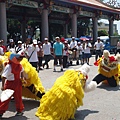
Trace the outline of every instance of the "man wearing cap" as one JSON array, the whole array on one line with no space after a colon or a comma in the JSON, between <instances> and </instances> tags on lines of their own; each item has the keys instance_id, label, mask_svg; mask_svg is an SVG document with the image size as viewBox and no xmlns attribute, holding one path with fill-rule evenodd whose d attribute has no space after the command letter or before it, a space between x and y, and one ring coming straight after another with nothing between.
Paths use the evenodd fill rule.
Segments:
<instances>
[{"instance_id":1,"label":"man wearing cap","mask_svg":"<svg viewBox=\"0 0 120 120\"><path fill-rule=\"evenodd\" d=\"M85 40L84 53L84 62L86 62L89 66L89 59L91 56L91 51L90 50L92 47L91 42L90 44L89 40Z\"/></svg>"},{"instance_id":2,"label":"man wearing cap","mask_svg":"<svg viewBox=\"0 0 120 120\"><path fill-rule=\"evenodd\" d=\"M95 53L96 54L95 59L97 62L98 57L102 57L102 51L104 46L102 41L101 41L99 37L98 36L97 40L94 45Z\"/></svg>"},{"instance_id":3,"label":"man wearing cap","mask_svg":"<svg viewBox=\"0 0 120 120\"><path fill-rule=\"evenodd\" d=\"M43 64L43 69L46 64L46 69L50 68L49 67L48 62L50 61L51 57L51 55L52 47L50 42L48 42L48 38L46 38L45 37L43 46L44 58L45 62Z\"/></svg>"},{"instance_id":4,"label":"man wearing cap","mask_svg":"<svg viewBox=\"0 0 120 120\"><path fill-rule=\"evenodd\" d=\"M15 50L16 46L14 40L13 39L9 39L9 45L7 47L7 51L14 53L16 53Z\"/></svg>"},{"instance_id":5,"label":"man wearing cap","mask_svg":"<svg viewBox=\"0 0 120 120\"><path fill-rule=\"evenodd\" d=\"M70 50L69 46L68 41L64 41L64 45L63 56L63 68L67 68L68 66L68 64L69 60L68 62L69 56L69 48Z\"/></svg>"},{"instance_id":6,"label":"man wearing cap","mask_svg":"<svg viewBox=\"0 0 120 120\"><path fill-rule=\"evenodd\" d=\"M3 98L1 95L0 104L0 116L1 118L4 112L5 114L5 112L8 108L8 106L12 96L14 96L16 109L17 112L16 115L20 115L24 114L22 112L24 108L24 106L22 100L22 83L21 78L24 79L23 74L23 69L20 63L20 62L22 59L24 57L18 54L11 54L9 59L9 63L5 66L2 76L2 85L1 89L4 93L5 89L6 91L10 90L8 91L13 91L13 94L6 99L5 98L3 102L4 95Z\"/></svg>"},{"instance_id":7,"label":"man wearing cap","mask_svg":"<svg viewBox=\"0 0 120 120\"><path fill-rule=\"evenodd\" d=\"M32 44L30 45L29 46L27 50L29 58L28 59L32 66L36 68L37 71L38 61L38 54L39 48L37 44L37 40L35 39L34 39Z\"/></svg>"},{"instance_id":8,"label":"man wearing cap","mask_svg":"<svg viewBox=\"0 0 120 120\"><path fill-rule=\"evenodd\" d=\"M73 60L77 59L76 58L77 48L77 40L76 42L75 37L72 37L72 41L70 43L70 49L72 50L73 54ZM72 61L69 62L72 64Z\"/></svg>"},{"instance_id":9,"label":"man wearing cap","mask_svg":"<svg viewBox=\"0 0 120 120\"><path fill-rule=\"evenodd\" d=\"M58 63L58 59L59 61L59 63L61 67L61 71L63 71L63 60L62 62L63 52L64 47L63 43L60 42L60 38L58 37L56 37L56 41L53 45L53 49L54 59L54 73L56 71L56 67Z\"/></svg>"},{"instance_id":10,"label":"man wearing cap","mask_svg":"<svg viewBox=\"0 0 120 120\"><path fill-rule=\"evenodd\" d=\"M22 46L22 41L18 41L17 46L15 49L16 49L16 53L17 53L23 49Z\"/></svg>"}]
</instances>

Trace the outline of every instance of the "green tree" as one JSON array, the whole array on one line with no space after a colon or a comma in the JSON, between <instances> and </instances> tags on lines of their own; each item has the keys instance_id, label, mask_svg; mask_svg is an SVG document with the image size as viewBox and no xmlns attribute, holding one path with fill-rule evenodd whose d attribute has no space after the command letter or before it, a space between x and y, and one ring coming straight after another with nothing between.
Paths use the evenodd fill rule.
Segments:
<instances>
[{"instance_id":1,"label":"green tree","mask_svg":"<svg viewBox=\"0 0 120 120\"><path fill-rule=\"evenodd\" d=\"M108 36L108 34L105 30L102 30L98 31L98 36Z\"/></svg>"},{"instance_id":2,"label":"green tree","mask_svg":"<svg viewBox=\"0 0 120 120\"><path fill-rule=\"evenodd\" d=\"M7 19L7 29L9 34L8 39L10 38L14 38L16 35L21 33L21 26L19 21L15 19Z\"/></svg>"}]
</instances>

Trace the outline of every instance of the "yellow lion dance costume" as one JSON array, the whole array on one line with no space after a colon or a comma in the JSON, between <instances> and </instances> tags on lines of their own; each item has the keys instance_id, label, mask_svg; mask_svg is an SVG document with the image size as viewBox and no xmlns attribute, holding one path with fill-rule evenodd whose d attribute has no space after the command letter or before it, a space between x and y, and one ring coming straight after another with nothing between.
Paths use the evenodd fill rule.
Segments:
<instances>
[{"instance_id":1,"label":"yellow lion dance costume","mask_svg":"<svg viewBox=\"0 0 120 120\"><path fill-rule=\"evenodd\" d=\"M37 72L35 68L33 67L32 66L28 61L26 58L22 58L24 59L20 62L24 69L24 74L26 82L24 83L23 81L23 86L22 95L27 98L31 98L36 100L40 100L45 93L45 91L44 87L43 87ZM4 56L0 56L0 74L1 72L1 75L5 65L7 64L9 57L11 53L10 52L6 52Z\"/></svg>"},{"instance_id":2,"label":"yellow lion dance costume","mask_svg":"<svg viewBox=\"0 0 120 120\"><path fill-rule=\"evenodd\" d=\"M108 83L110 86L115 87L119 84L120 76L120 63L119 65L120 59L120 55L115 56L111 56L108 50L104 50L103 53L103 54L102 58L101 58L97 61L93 64L97 66L98 66L98 70L99 74L98 75L94 77L93 81L96 81L97 84L101 83L99 82Z\"/></svg>"},{"instance_id":3,"label":"yellow lion dance costume","mask_svg":"<svg viewBox=\"0 0 120 120\"><path fill-rule=\"evenodd\" d=\"M74 117L75 112L78 107L83 105L83 103L84 91L89 92L87 91L93 90L95 89L97 85L96 82L90 81L91 82L86 82L87 78L87 74L90 68L89 67L87 64L84 64L80 69L76 70L72 69L73 70L67 70L62 76L58 78L51 89L45 93L45 94L40 101L40 105L36 113L36 117L37 115L40 119L41 120L64 120L73 119Z\"/></svg>"}]
</instances>

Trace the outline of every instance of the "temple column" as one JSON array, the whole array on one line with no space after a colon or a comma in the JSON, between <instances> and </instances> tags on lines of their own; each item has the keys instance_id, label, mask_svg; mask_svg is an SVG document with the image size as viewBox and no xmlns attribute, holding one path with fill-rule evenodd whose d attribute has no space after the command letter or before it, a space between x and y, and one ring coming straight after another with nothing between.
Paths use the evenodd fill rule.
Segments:
<instances>
[{"instance_id":1,"label":"temple column","mask_svg":"<svg viewBox=\"0 0 120 120\"><path fill-rule=\"evenodd\" d=\"M41 26L42 30L41 28L42 37L41 35L42 40L40 41L43 41L45 37L49 37L49 33L48 22L48 10L47 9L43 9L42 12L42 22Z\"/></svg>"},{"instance_id":2,"label":"temple column","mask_svg":"<svg viewBox=\"0 0 120 120\"><path fill-rule=\"evenodd\" d=\"M97 41L98 33L98 27L97 29L98 25L98 22L97 17L95 17L91 20L93 20L93 42Z\"/></svg>"},{"instance_id":3,"label":"temple column","mask_svg":"<svg viewBox=\"0 0 120 120\"><path fill-rule=\"evenodd\" d=\"M72 36L77 37L77 14L75 13L73 13L72 18Z\"/></svg>"},{"instance_id":4,"label":"temple column","mask_svg":"<svg viewBox=\"0 0 120 120\"><path fill-rule=\"evenodd\" d=\"M0 39L3 39L4 41L5 46L7 43L7 25L6 12L6 6L5 2L0 2Z\"/></svg>"},{"instance_id":5,"label":"temple column","mask_svg":"<svg viewBox=\"0 0 120 120\"><path fill-rule=\"evenodd\" d=\"M64 36L66 39L68 32L68 24L64 24L63 29L64 27Z\"/></svg>"},{"instance_id":6,"label":"temple column","mask_svg":"<svg viewBox=\"0 0 120 120\"><path fill-rule=\"evenodd\" d=\"M114 20L113 19L109 19L109 37L112 36L113 36L113 22Z\"/></svg>"}]
</instances>

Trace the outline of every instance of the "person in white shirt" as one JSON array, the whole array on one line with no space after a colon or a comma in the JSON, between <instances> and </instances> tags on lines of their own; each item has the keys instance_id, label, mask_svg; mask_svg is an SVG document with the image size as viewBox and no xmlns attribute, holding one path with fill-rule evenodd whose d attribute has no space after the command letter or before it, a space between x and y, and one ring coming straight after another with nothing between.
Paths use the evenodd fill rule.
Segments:
<instances>
[{"instance_id":1,"label":"person in white shirt","mask_svg":"<svg viewBox=\"0 0 120 120\"><path fill-rule=\"evenodd\" d=\"M68 67L68 63L69 53L69 45L67 41L64 41L64 45L63 54L63 68L67 68Z\"/></svg>"},{"instance_id":2,"label":"person in white shirt","mask_svg":"<svg viewBox=\"0 0 120 120\"><path fill-rule=\"evenodd\" d=\"M118 40L117 45L117 49L115 53L115 56L118 52L120 55L120 40Z\"/></svg>"},{"instance_id":3,"label":"person in white shirt","mask_svg":"<svg viewBox=\"0 0 120 120\"><path fill-rule=\"evenodd\" d=\"M44 58L43 46L41 41L38 41L38 45L39 49L38 53L38 57L39 63L38 61L39 69L39 70L43 70L42 66L43 56Z\"/></svg>"},{"instance_id":4,"label":"person in white shirt","mask_svg":"<svg viewBox=\"0 0 120 120\"><path fill-rule=\"evenodd\" d=\"M77 47L77 40L76 42L75 37L72 37L72 41L70 43L70 49L72 50L74 54L73 59L76 59L76 55Z\"/></svg>"},{"instance_id":5,"label":"person in white shirt","mask_svg":"<svg viewBox=\"0 0 120 120\"><path fill-rule=\"evenodd\" d=\"M10 42L8 46L7 47L7 51L14 53L16 53L15 48L16 50L16 46L15 43L13 39L10 39L9 42Z\"/></svg>"},{"instance_id":6,"label":"person in white shirt","mask_svg":"<svg viewBox=\"0 0 120 120\"><path fill-rule=\"evenodd\" d=\"M96 54L95 59L97 62L98 57L102 57L102 51L104 46L102 41L101 43L101 41L99 37L98 36L97 40L94 45L95 53Z\"/></svg>"},{"instance_id":7,"label":"person in white shirt","mask_svg":"<svg viewBox=\"0 0 120 120\"><path fill-rule=\"evenodd\" d=\"M23 49L22 45L22 41L18 41L18 44L16 48L15 49L16 53L17 53Z\"/></svg>"},{"instance_id":8,"label":"person in white shirt","mask_svg":"<svg viewBox=\"0 0 120 120\"><path fill-rule=\"evenodd\" d=\"M43 64L43 69L46 64L46 69L50 68L49 67L49 64L48 63L51 59L52 54L51 56L52 47L50 42L48 42L48 38L44 38L43 50L44 54L44 58L45 62Z\"/></svg>"},{"instance_id":9,"label":"person in white shirt","mask_svg":"<svg viewBox=\"0 0 120 120\"><path fill-rule=\"evenodd\" d=\"M86 62L89 66L89 59L91 56L90 48L92 47L91 43L87 40L85 41L84 50L84 62Z\"/></svg>"},{"instance_id":10,"label":"person in white shirt","mask_svg":"<svg viewBox=\"0 0 120 120\"><path fill-rule=\"evenodd\" d=\"M80 59L81 62L81 64L82 66L84 62L83 59L83 48L81 42L78 42L77 46L78 56L79 54L78 60L78 64Z\"/></svg>"},{"instance_id":11,"label":"person in white shirt","mask_svg":"<svg viewBox=\"0 0 120 120\"><path fill-rule=\"evenodd\" d=\"M35 38L33 41L33 44L29 45L28 49L27 50L29 58L28 59L31 65L36 68L37 71L38 61L38 56L39 48L37 44L37 40Z\"/></svg>"}]
</instances>

